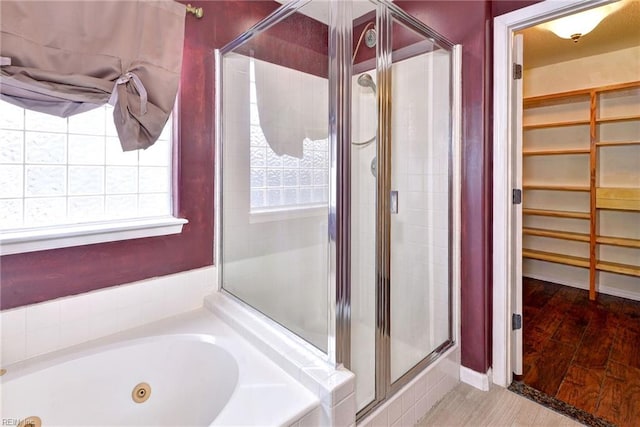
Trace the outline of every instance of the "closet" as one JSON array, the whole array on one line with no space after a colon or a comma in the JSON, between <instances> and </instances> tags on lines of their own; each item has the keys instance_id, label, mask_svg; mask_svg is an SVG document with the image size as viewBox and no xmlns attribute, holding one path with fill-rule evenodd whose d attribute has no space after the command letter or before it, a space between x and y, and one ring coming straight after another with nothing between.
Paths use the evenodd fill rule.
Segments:
<instances>
[{"instance_id":1,"label":"closet","mask_svg":"<svg viewBox=\"0 0 640 427\"><path fill-rule=\"evenodd\" d=\"M525 97L523 107L523 251L526 275L557 283L585 287L588 282L589 297L592 301L603 288L610 288L620 295L640 295L640 195L640 81L625 81L618 83L557 92ZM621 281L622 291L615 291ZM573 268L556 268L554 264Z\"/></svg>"}]
</instances>

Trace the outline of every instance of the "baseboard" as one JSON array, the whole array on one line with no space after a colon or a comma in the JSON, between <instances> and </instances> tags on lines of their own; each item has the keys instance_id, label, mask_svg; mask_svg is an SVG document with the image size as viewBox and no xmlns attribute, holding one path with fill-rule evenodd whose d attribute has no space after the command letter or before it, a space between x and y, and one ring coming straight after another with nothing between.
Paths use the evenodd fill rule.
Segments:
<instances>
[{"instance_id":1,"label":"baseboard","mask_svg":"<svg viewBox=\"0 0 640 427\"><path fill-rule=\"evenodd\" d=\"M491 368L485 373L480 373L464 366L460 366L460 381L470 385L480 390L485 391L489 391L489 385L491 381Z\"/></svg>"},{"instance_id":2,"label":"baseboard","mask_svg":"<svg viewBox=\"0 0 640 427\"><path fill-rule=\"evenodd\" d=\"M544 276L544 274L530 273L526 273L525 277L538 280L549 282L581 289L587 290L590 288L581 281L574 282L569 280L565 280L561 278ZM612 287L604 285L598 285L598 293L610 295L637 301L640 301L640 293Z\"/></svg>"}]
</instances>

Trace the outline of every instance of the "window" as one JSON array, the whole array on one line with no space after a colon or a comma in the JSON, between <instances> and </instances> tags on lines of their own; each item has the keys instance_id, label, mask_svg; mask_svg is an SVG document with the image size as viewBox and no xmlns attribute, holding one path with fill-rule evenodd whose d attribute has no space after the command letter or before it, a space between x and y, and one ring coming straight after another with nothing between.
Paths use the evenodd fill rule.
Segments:
<instances>
[{"instance_id":1,"label":"window","mask_svg":"<svg viewBox=\"0 0 640 427\"><path fill-rule=\"evenodd\" d=\"M328 145L328 139L316 140L304 139L303 144L303 155L301 159L287 155L280 156L273 151L266 140L261 128L257 103L254 62L251 58L250 65L250 188L251 192L250 205L252 213L270 210L295 209L322 206L326 206L328 201L329 158Z\"/></svg>"},{"instance_id":2,"label":"window","mask_svg":"<svg viewBox=\"0 0 640 427\"><path fill-rule=\"evenodd\" d=\"M105 224L113 231L114 222L128 221L137 220L155 218L171 218L171 119L158 141L146 150L123 152L113 122L112 107L108 105L65 119L20 108L0 100L0 228L4 246L9 232L18 241L25 231L31 236L63 229L68 230L75 225L94 223ZM120 239L108 238L103 241Z\"/></svg>"}]
</instances>

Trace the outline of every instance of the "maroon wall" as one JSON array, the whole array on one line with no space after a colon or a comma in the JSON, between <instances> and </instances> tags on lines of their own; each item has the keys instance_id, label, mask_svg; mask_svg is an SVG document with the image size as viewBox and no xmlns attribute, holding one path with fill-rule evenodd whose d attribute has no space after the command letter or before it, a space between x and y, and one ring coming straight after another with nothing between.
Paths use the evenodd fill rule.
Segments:
<instances>
[{"instance_id":1,"label":"maroon wall","mask_svg":"<svg viewBox=\"0 0 640 427\"><path fill-rule=\"evenodd\" d=\"M527 6L537 3L543 0L500 0L496 1L491 1L491 12L492 18Z\"/></svg>"},{"instance_id":2,"label":"maroon wall","mask_svg":"<svg viewBox=\"0 0 640 427\"><path fill-rule=\"evenodd\" d=\"M213 49L221 47L276 9L280 5L271 1L235 1L191 2L194 6L204 6L204 17L199 20L190 14L186 18L183 70L179 103L179 140L177 170L178 215L189 220L181 234L3 256L0 260L0 308L6 309L88 291L205 266L213 264L214 124L214 62ZM305 71L319 73L323 52L326 58L327 28L304 17L295 17L288 20L288 24L276 26L269 34L273 57L264 59L303 70L310 63L313 68ZM304 45L305 49L296 49L297 55L291 55L291 43ZM305 61L301 52L313 53L314 61Z\"/></svg>"},{"instance_id":3,"label":"maroon wall","mask_svg":"<svg viewBox=\"0 0 640 427\"><path fill-rule=\"evenodd\" d=\"M463 45L462 57L462 111L462 211L461 326L462 365L479 372L486 372L492 364L491 348L492 344L492 233L492 115L492 18L537 2L528 0L520 1L425 1L397 0L396 4L419 19L454 43Z\"/></svg>"}]
</instances>

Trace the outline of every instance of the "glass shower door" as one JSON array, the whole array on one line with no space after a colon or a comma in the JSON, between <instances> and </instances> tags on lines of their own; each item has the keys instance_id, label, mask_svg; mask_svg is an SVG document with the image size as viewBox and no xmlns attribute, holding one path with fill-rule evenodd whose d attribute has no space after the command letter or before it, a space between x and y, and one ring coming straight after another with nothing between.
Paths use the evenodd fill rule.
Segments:
<instances>
[{"instance_id":1,"label":"glass shower door","mask_svg":"<svg viewBox=\"0 0 640 427\"><path fill-rule=\"evenodd\" d=\"M453 344L451 320L451 272L452 82L452 45L392 3L374 2L378 7L364 19L357 19L353 29L354 55L352 92L353 98L351 179L352 199L351 342L352 348L350 369L356 373L356 399L360 418L368 414L418 374ZM357 40L368 40L367 30L375 18L376 55ZM369 144L374 129L376 138Z\"/></svg>"},{"instance_id":2,"label":"glass shower door","mask_svg":"<svg viewBox=\"0 0 640 427\"><path fill-rule=\"evenodd\" d=\"M391 93L392 107L390 121L390 241L390 373L392 385L405 374L451 341L450 312L450 225L451 111L451 51L440 47L436 42L413 28L399 17L394 17L390 22L392 39Z\"/></svg>"},{"instance_id":3,"label":"glass shower door","mask_svg":"<svg viewBox=\"0 0 640 427\"><path fill-rule=\"evenodd\" d=\"M353 14L354 21L352 30L354 47L353 56L352 95L351 191L351 358L349 367L356 375L356 392L357 409L361 410L376 400L376 365L376 206L377 124L377 90L375 30L377 4L372 2L358 2L358 8Z\"/></svg>"}]
</instances>

